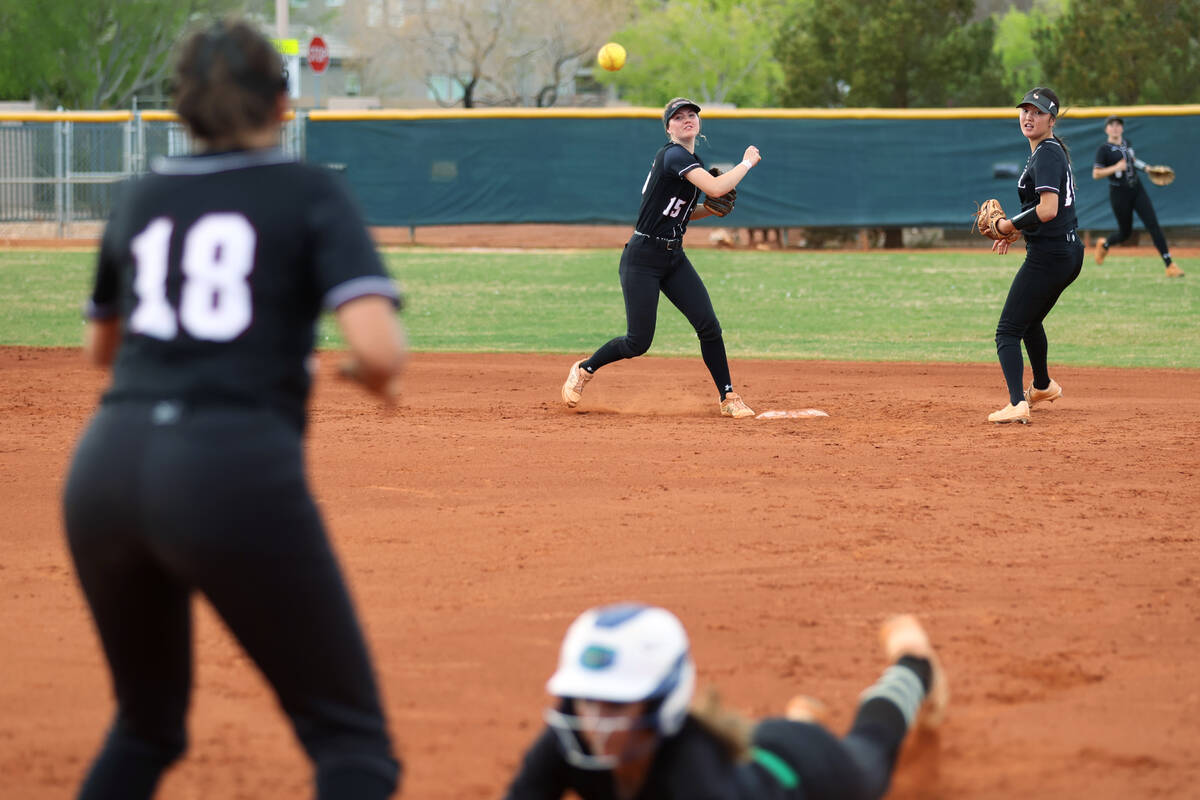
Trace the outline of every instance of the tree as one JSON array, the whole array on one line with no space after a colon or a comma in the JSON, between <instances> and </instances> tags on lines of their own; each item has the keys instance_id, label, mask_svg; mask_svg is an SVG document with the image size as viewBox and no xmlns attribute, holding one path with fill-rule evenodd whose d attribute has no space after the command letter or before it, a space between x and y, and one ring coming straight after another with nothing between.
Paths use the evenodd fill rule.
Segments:
<instances>
[{"instance_id":1,"label":"tree","mask_svg":"<svg viewBox=\"0 0 1200 800\"><path fill-rule=\"evenodd\" d=\"M477 105L478 95L499 84L491 77L501 72L506 55L501 46L514 38L517 0L447 0L437 3L434 9L423 8L420 18L425 34L421 41L423 53L426 57L428 85L436 100L443 105L455 105L460 101L465 109Z\"/></svg>"},{"instance_id":2,"label":"tree","mask_svg":"<svg viewBox=\"0 0 1200 800\"><path fill-rule=\"evenodd\" d=\"M1054 87L1065 101L1075 105L1157 103L1188 103L1200 101L1200 0L1070 0L1065 14L1034 31L1036 54L1046 73L1046 84Z\"/></svg>"},{"instance_id":3,"label":"tree","mask_svg":"<svg viewBox=\"0 0 1200 800\"><path fill-rule=\"evenodd\" d=\"M46 8L36 7L22 0L0 0L0 100L30 100L34 94L33 86L38 78L54 68L50 51L27 39L31 32L37 31L39 23L45 24L47 19L63 12L62 8Z\"/></svg>"},{"instance_id":4,"label":"tree","mask_svg":"<svg viewBox=\"0 0 1200 800\"><path fill-rule=\"evenodd\" d=\"M379 94L405 94L404 85L413 79L420 82L434 101L448 107L555 105L562 89L570 84L581 64L589 62L607 35L629 16L629 0L441 0L435 3L424 0L410 17L381 26L361 17L350 36L364 57L366 91Z\"/></svg>"},{"instance_id":5,"label":"tree","mask_svg":"<svg viewBox=\"0 0 1200 800\"><path fill-rule=\"evenodd\" d=\"M629 2L562 0L545 0L547 13L536 15L527 21L526 34L531 45L518 72L524 80L518 82L530 83L535 89L536 106L552 106L557 101L559 88L582 67L592 63L600 46L606 42L614 29L625 22L633 11Z\"/></svg>"},{"instance_id":6,"label":"tree","mask_svg":"<svg viewBox=\"0 0 1200 800\"><path fill-rule=\"evenodd\" d=\"M1043 69L1036 52L1035 31L1047 27L1063 13L1064 0L1037 0L1027 14L1013 6L996 18L997 24L994 48L1003 66L1005 84L1012 95L1022 94L1030 88L1046 81Z\"/></svg>"},{"instance_id":7,"label":"tree","mask_svg":"<svg viewBox=\"0 0 1200 800\"><path fill-rule=\"evenodd\" d=\"M235 0L182 0L166 3L155 0L76 0L72 3L46 3L35 6L37 13L12 13L14 2L4 0L0 18L5 23L0 38L0 73L6 77L0 85L8 96L34 97L44 105L91 109L126 108L137 93L160 92L170 70L172 49L190 22L196 15L215 16L242 6Z\"/></svg>"},{"instance_id":8,"label":"tree","mask_svg":"<svg viewBox=\"0 0 1200 800\"><path fill-rule=\"evenodd\" d=\"M642 0L635 20L612 37L626 48L629 58L624 69L609 74L597 69L597 81L616 86L623 98L636 104L656 106L675 96L687 96L699 102L754 107L776 105L783 74L773 54L773 32L783 16L782 0Z\"/></svg>"},{"instance_id":9,"label":"tree","mask_svg":"<svg viewBox=\"0 0 1200 800\"><path fill-rule=\"evenodd\" d=\"M792 106L927 107L1000 104L1009 101L1007 89L996 78L1003 70L993 48L995 24L990 18L971 23L974 0L824 0L795 5L780 29L775 48L784 73L783 104Z\"/></svg>"}]
</instances>

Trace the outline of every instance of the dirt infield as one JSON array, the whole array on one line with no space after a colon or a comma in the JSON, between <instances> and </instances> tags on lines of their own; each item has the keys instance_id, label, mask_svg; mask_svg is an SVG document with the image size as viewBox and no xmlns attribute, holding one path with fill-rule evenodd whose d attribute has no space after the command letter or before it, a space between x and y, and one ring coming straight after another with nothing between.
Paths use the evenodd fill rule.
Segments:
<instances>
[{"instance_id":1,"label":"dirt infield","mask_svg":"<svg viewBox=\"0 0 1200 800\"><path fill-rule=\"evenodd\" d=\"M578 412L556 401L569 357L418 354L400 408L388 413L332 377L333 357L325 355L313 404L309 471L368 629L395 734L408 768L404 797L438 800L498 797L536 729L558 641L571 617L591 603L634 598L671 606L690 629L703 683L716 683L731 704L758 715L777 712L794 692L823 697L843 730L858 694L881 670L874 629L889 611L915 610L928 622L951 677L951 714L938 740L905 752L893 798L1189 798L1200 785L1200 684L1195 676L1200 644L1200 372L1062 368L1054 372L1067 394L1025 426L989 427L982 418L1004 399L998 366L743 361L732 364L740 390L757 410L821 407L828 419L730 421L716 416L715 395L699 360L644 359L610 366L590 386ZM0 793L8 800L69 798L101 738L112 707L101 655L65 553L57 509L63 469L101 387L102 374L85 367L77 350L0 349L0 500L6 515L0 570ZM160 797L274 800L307 796L308 767L264 684L204 604L200 603L190 753L167 777Z\"/></svg>"},{"instance_id":2,"label":"dirt infield","mask_svg":"<svg viewBox=\"0 0 1200 800\"><path fill-rule=\"evenodd\" d=\"M631 225L517 224L487 224L410 227L371 227L371 235L379 247L491 248L554 249L621 248L631 235ZM813 242L828 239L828 232L798 228L774 229L719 228L696 226L686 234L685 243L688 249L723 247L738 249L777 250L785 249L789 252L814 251ZM58 226L50 223L0 223L0 246L47 249L90 249L98 246L104 225L97 222L81 222L69 226L66 237L60 236ZM1200 243L1191 230L1170 230L1172 253L1185 270L1189 270L1189 261L1200 257ZM975 251L988 248L985 239L969 236L964 239L961 230L929 249ZM1123 245L1112 251L1115 256L1155 257L1157 253L1144 236L1139 247ZM868 241L878 241L878 230L862 230L848 249L859 251L868 249ZM1089 248L1098 232L1085 231L1080 234ZM826 249L844 240L831 239L820 249Z\"/></svg>"}]
</instances>

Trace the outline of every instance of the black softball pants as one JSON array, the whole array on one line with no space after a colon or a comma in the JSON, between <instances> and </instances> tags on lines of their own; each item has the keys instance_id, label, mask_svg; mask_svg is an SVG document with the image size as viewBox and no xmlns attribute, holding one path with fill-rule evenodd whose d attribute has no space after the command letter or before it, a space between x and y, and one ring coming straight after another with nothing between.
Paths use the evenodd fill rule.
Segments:
<instances>
[{"instance_id":1,"label":"black softball pants","mask_svg":"<svg viewBox=\"0 0 1200 800\"><path fill-rule=\"evenodd\" d=\"M186 750L185 720L192 678L192 592L202 592L270 683L316 770L317 798L386 798L394 792L399 776L367 652L353 606L305 481L301 433L271 411L225 408L191 409L176 403L119 403L102 405L79 444L65 486L64 507L68 544L111 671L117 709L109 734L80 791L80 798L151 798L163 771Z\"/></svg>"},{"instance_id":2,"label":"black softball pants","mask_svg":"<svg viewBox=\"0 0 1200 800\"><path fill-rule=\"evenodd\" d=\"M1109 247L1123 242L1129 238L1132 232L1132 219L1135 211L1152 239L1156 248L1165 261L1169 259L1169 246L1157 220L1156 214L1145 188L1139 180L1133 187L1109 187L1110 201L1118 226L1118 231L1106 237L1106 241Z\"/></svg>"},{"instance_id":3,"label":"black softball pants","mask_svg":"<svg viewBox=\"0 0 1200 800\"><path fill-rule=\"evenodd\" d=\"M783 759L793 768L799 779L799 786L790 795L803 800L877 800L887 793L900 748L908 732L908 725L900 708L888 699L873 697L861 703L849 732L840 739L819 724L775 718L765 719L755 727L751 745L766 750ZM922 684L929 680L929 662L906 657L900 660L897 666L911 670L918 680L918 668L925 674Z\"/></svg>"},{"instance_id":4,"label":"black softball pants","mask_svg":"<svg viewBox=\"0 0 1200 800\"><path fill-rule=\"evenodd\" d=\"M1022 340L1028 353L1035 387L1044 388L1049 385L1048 360L1048 342L1043 325L1043 321L1057 301L1063 290L1073 282L1080 273L1085 249L1073 231L1058 242L1028 241L1025 261L1014 277L997 326L995 338L998 357L1010 396L1010 402L1014 405L1024 400Z\"/></svg>"},{"instance_id":5,"label":"black softball pants","mask_svg":"<svg viewBox=\"0 0 1200 800\"><path fill-rule=\"evenodd\" d=\"M695 330L699 339L702 357L722 397L732 388L729 368L721 328L706 287L679 244L668 250L665 243L636 234L625 246L620 262L619 271L626 312L627 332L601 346L583 365L592 372L609 363L642 355L649 350L655 333L659 291L684 315Z\"/></svg>"}]
</instances>

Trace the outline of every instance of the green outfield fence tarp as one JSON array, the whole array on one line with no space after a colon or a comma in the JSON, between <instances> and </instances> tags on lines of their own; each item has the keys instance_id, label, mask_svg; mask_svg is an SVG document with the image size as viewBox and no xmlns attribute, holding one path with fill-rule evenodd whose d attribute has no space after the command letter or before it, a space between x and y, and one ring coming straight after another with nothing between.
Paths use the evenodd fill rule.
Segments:
<instances>
[{"instance_id":1,"label":"green outfield fence tarp","mask_svg":"<svg viewBox=\"0 0 1200 800\"><path fill-rule=\"evenodd\" d=\"M562 223L633 224L652 156L665 139L658 111L650 109L529 112L311 112L305 130L307 161L337 168L355 190L370 224L408 226L491 223ZM1007 206L1016 206L1016 177L1030 153L1013 109L921 110L859 110L831 111L729 110L706 113L697 152L706 164L727 167L739 161L747 144L759 146L764 160L739 187L735 217L703 223L751 227L904 226L970 227L975 203L995 195ZM1056 127L1071 151L1078 191L1079 228L1102 231L1114 227L1106 180L1092 180L1091 169L1098 146L1104 141L1103 118L1113 110L1126 116L1126 135L1142 160L1174 166L1178 179L1168 188L1146 183L1162 226L1200 226L1200 105L1085 109L1068 112Z\"/></svg>"}]
</instances>

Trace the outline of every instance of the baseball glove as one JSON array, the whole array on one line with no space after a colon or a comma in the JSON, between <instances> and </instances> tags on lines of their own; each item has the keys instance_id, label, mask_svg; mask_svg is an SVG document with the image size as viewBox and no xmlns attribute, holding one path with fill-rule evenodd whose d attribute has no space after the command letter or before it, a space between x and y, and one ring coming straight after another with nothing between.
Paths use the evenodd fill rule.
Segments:
<instances>
[{"instance_id":1,"label":"baseball glove","mask_svg":"<svg viewBox=\"0 0 1200 800\"><path fill-rule=\"evenodd\" d=\"M999 220L1007 217L999 201L995 197L985 201L979 208L976 214L976 226L980 234L990 239L998 241L1005 240L1011 243L1017 241L1020 237L1020 233L1015 230L1010 234L1001 234L997 227Z\"/></svg>"},{"instance_id":2,"label":"baseball glove","mask_svg":"<svg viewBox=\"0 0 1200 800\"><path fill-rule=\"evenodd\" d=\"M1173 182L1175 178L1175 173L1172 167L1162 165L1150 165L1144 169L1150 181L1156 185L1165 186Z\"/></svg>"},{"instance_id":3,"label":"baseball glove","mask_svg":"<svg viewBox=\"0 0 1200 800\"><path fill-rule=\"evenodd\" d=\"M733 210L736 197L736 189L732 189L724 195L716 197L706 196L703 206L712 214L719 217L724 217ZM721 174L718 168L714 167L708 171L715 177Z\"/></svg>"}]
</instances>

